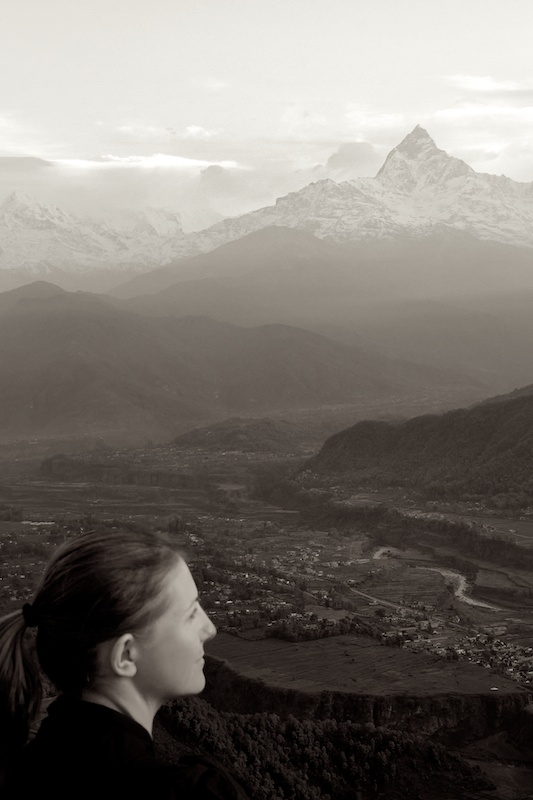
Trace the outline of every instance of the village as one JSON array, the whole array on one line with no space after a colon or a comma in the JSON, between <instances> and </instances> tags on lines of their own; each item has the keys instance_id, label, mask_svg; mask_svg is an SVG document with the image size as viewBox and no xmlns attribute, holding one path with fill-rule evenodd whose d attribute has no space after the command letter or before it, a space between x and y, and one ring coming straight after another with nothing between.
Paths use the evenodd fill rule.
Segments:
<instances>
[{"instance_id":1,"label":"village","mask_svg":"<svg viewBox=\"0 0 533 800\"><path fill-rule=\"evenodd\" d=\"M250 545L243 554L241 546L234 551L226 540L224 568L217 554L214 563L204 563L204 575L211 569L216 570L216 580L206 580L203 585L203 602L218 628L239 637L251 638L274 637L294 642L357 633L371 634L383 644L439 656L446 660L467 661L523 684L533 682L533 646L506 636L509 626L500 620L477 623L466 613L461 616L461 601L442 603L442 593L436 592L435 602L404 598L401 602L393 603L376 595L354 589L354 585L361 585L361 579L346 578L346 568L365 567L372 587L372 577L383 568L374 566L389 549L379 547L370 558L342 558L354 548L328 542L330 536L324 532L309 537L304 545L295 546L299 533L293 530L287 540L292 542L285 551L270 555L262 538L263 553ZM201 553L206 540L191 533L188 541ZM332 547L338 552L332 559ZM447 601L452 595L449 586Z\"/></svg>"}]
</instances>

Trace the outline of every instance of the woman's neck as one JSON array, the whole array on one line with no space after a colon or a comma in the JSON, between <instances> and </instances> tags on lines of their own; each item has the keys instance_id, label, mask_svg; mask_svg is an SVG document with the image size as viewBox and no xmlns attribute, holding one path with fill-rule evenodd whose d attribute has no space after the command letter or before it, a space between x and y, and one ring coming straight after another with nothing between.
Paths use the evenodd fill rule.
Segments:
<instances>
[{"instance_id":1,"label":"woman's neck","mask_svg":"<svg viewBox=\"0 0 533 800\"><path fill-rule=\"evenodd\" d=\"M123 714L140 724L152 737L153 721L157 708L154 709L130 687L115 687L107 685L87 689L82 692L81 700L101 705Z\"/></svg>"}]
</instances>

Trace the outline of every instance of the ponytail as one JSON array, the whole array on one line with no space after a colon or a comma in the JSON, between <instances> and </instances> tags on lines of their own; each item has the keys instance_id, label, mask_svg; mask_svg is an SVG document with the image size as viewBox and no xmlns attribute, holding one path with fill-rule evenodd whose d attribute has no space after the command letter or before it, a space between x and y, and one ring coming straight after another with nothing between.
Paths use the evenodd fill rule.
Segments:
<instances>
[{"instance_id":1,"label":"ponytail","mask_svg":"<svg viewBox=\"0 0 533 800\"><path fill-rule=\"evenodd\" d=\"M0 618L0 771L6 767L27 740L31 723L38 713L42 697L42 686L40 674L34 654L32 650L28 629L27 615L18 610Z\"/></svg>"}]
</instances>

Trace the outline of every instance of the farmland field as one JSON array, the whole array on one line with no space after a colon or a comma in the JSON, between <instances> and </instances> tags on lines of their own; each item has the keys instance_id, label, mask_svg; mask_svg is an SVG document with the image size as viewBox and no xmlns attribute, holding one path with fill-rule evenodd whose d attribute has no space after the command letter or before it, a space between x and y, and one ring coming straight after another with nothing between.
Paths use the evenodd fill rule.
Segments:
<instances>
[{"instance_id":1,"label":"farmland field","mask_svg":"<svg viewBox=\"0 0 533 800\"><path fill-rule=\"evenodd\" d=\"M447 661L439 657L381 645L377 640L367 636L349 635L296 643L271 639L249 641L224 633L220 633L205 647L209 654L229 661L235 669L250 677L261 679L271 684L297 690L312 691L331 690L362 694L395 695L407 692L425 695L448 693L477 694L491 691L495 686L499 692L521 692L525 690L515 682L489 673L486 669L472 664Z\"/></svg>"}]
</instances>

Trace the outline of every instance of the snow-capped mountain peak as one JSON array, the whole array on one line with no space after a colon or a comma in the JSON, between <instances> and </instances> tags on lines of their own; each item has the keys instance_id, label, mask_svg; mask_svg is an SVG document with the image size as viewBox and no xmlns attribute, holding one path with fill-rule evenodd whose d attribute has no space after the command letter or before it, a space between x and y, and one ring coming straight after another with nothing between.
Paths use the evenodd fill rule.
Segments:
<instances>
[{"instance_id":1,"label":"snow-capped mountain peak","mask_svg":"<svg viewBox=\"0 0 533 800\"><path fill-rule=\"evenodd\" d=\"M275 225L300 228L313 232L316 236L340 242L399 237L426 237L434 231L457 231L477 238L533 248L533 184L518 183L506 177L476 173L468 164L440 149L425 129L418 125L389 154L375 178L360 178L339 183L329 180L319 181L278 199L275 204L217 224L195 235L193 240L200 250L206 251L264 227Z\"/></svg>"},{"instance_id":2,"label":"snow-capped mountain peak","mask_svg":"<svg viewBox=\"0 0 533 800\"><path fill-rule=\"evenodd\" d=\"M475 173L464 161L450 156L443 150L439 149L434 141L424 128L417 125L414 130L403 139L401 143L390 152L375 179L385 187L398 191L409 193L428 185L434 187L452 179L461 178Z\"/></svg>"},{"instance_id":3,"label":"snow-capped mountain peak","mask_svg":"<svg viewBox=\"0 0 533 800\"><path fill-rule=\"evenodd\" d=\"M7 212L12 209L19 207L36 205L38 203L24 192L19 190L16 190L11 193L3 202L0 206L0 210L3 212Z\"/></svg>"},{"instance_id":4,"label":"snow-capped mountain peak","mask_svg":"<svg viewBox=\"0 0 533 800\"><path fill-rule=\"evenodd\" d=\"M21 191L12 192L0 207L0 219L9 228L22 228L29 227L35 229L42 229L56 225L73 224L75 218L53 205L45 205Z\"/></svg>"},{"instance_id":5,"label":"snow-capped mountain peak","mask_svg":"<svg viewBox=\"0 0 533 800\"><path fill-rule=\"evenodd\" d=\"M427 131L418 124L413 129L392 152L396 151L400 151L412 157L416 157L425 150L430 149L438 149L435 142Z\"/></svg>"}]
</instances>

